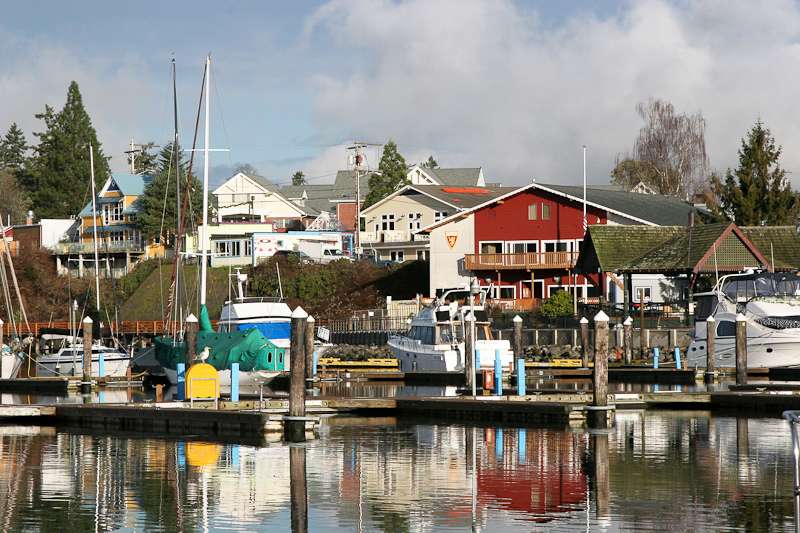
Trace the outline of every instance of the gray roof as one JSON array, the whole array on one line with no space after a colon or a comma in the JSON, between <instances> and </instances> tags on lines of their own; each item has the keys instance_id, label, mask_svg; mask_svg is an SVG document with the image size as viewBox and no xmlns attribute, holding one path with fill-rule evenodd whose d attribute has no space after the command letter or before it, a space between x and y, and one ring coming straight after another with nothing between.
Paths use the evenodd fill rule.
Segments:
<instances>
[{"instance_id":1,"label":"gray roof","mask_svg":"<svg viewBox=\"0 0 800 533\"><path fill-rule=\"evenodd\" d=\"M281 188L266 178L262 176L254 174L248 174L242 173L246 176L258 184L265 189L271 192L275 192L280 190Z\"/></svg>"},{"instance_id":2,"label":"gray roof","mask_svg":"<svg viewBox=\"0 0 800 533\"><path fill-rule=\"evenodd\" d=\"M605 187L587 187L586 192L587 202L643 220L662 226L685 226L689 224L689 213L697 214L697 208L688 202L676 197L659 195L632 193L616 190ZM536 184L541 186L579 199L583 199L583 186L575 186L544 184Z\"/></svg>"},{"instance_id":3,"label":"gray roof","mask_svg":"<svg viewBox=\"0 0 800 533\"><path fill-rule=\"evenodd\" d=\"M422 170L433 178L441 185L466 186L476 187L480 177L481 169L479 166L478 168L464 168L446 169L438 168L434 169L426 168Z\"/></svg>"}]
</instances>

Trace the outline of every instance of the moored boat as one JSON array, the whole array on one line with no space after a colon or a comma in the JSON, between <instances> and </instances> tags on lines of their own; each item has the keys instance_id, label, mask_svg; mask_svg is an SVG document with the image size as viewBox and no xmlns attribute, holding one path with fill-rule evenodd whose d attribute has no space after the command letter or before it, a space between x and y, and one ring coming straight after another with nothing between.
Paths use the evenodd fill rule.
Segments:
<instances>
[{"instance_id":1,"label":"moored boat","mask_svg":"<svg viewBox=\"0 0 800 533\"><path fill-rule=\"evenodd\" d=\"M37 367L38 377L71 376L83 376L83 366L84 348L82 344L76 344L61 348L56 353L40 355L37 359ZM130 364L130 354L114 348L93 344L91 353L92 357L91 370L91 375L95 377L102 376L125 376Z\"/></svg>"},{"instance_id":2,"label":"moored boat","mask_svg":"<svg viewBox=\"0 0 800 533\"><path fill-rule=\"evenodd\" d=\"M742 274L734 274L721 277L711 291L696 294L694 339L687 350L687 362L691 365L705 368L707 351L707 321L709 317L714 317L715 331L714 351L716 367L735 367L735 324L738 316L743 317L746 325L748 368L763 368L800 366L800 276L788 273L762 272L749 271Z\"/></svg>"},{"instance_id":3,"label":"moored boat","mask_svg":"<svg viewBox=\"0 0 800 533\"><path fill-rule=\"evenodd\" d=\"M411 321L409 332L389 337L388 344L398 361L399 371L404 372L464 372L467 358L472 354L465 354L464 327L470 323L464 320L471 312L475 318L475 335L476 369L494 369L496 356L500 356L502 367L507 368L513 361L513 353L508 340L493 340L489 326L489 321L485 309L486 292L482 289L471 306L469 288L448 290L428 306L423 306Z\"/></svg>"}]
</instances>

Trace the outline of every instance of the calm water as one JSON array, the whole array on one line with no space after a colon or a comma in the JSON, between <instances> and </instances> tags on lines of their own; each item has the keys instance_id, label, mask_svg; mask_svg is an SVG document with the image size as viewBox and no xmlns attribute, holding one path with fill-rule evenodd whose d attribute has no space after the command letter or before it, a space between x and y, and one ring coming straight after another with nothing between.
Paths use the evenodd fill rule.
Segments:
<instances>
[{"instance_id":1,"label":"calm water","mask_svg":"<svg viewBox=\"0 0 800 533\"><path fill-rule=\"evenodd\" d=\"M755 531L794 531L792 497L793 467L788 423L781 419L712 417L706 413L622 411L613 429L602 431L449 425L404 422L389 418L332 418L323 420L317 439L298 445L275 442L258 446L120 435L86 435L46 428L0 427L0 531L186 531L200 531L485 532L669 531L682 532Z\"/></svg>"}]
</instances>

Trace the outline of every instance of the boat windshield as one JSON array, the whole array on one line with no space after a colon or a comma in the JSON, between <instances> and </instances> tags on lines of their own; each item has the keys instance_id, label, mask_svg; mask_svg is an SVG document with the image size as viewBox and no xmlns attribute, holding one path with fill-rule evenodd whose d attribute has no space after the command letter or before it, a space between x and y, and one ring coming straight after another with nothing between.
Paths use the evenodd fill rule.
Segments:
<instances>
[{"instance_id":1,"label":"boat windshield","mask_svg":"<svg viewBox=\"0 0 800 533\"><path fill-rule=\"evenodd\" d=\"M734 301L747 301L757 297L800 297L800 277L792 274L767 273L742 276L732 276L724 286L723 291L727 297Z\"/></svg>"}]
</instances>

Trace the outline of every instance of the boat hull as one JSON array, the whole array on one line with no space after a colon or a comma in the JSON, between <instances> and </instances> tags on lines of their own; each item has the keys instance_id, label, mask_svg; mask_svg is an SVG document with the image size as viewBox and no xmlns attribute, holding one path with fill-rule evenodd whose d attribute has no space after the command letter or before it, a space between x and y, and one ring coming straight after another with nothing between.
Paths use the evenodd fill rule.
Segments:
<instances>
[{"instance_id":1,"label":"boat hull","mask_svg":"<svg viewBox=\"0 0 800 533\"><path fill-rule=\"evenodd\" d=\"M71 359L58 358L55 356L41 356L37 362L38 377L83 376L83 362L79 357L75 362ZM99 357L93 355L91 367L91 373L92 377L104 377L113 376L118 377L125 376L129 367L130 361L130 357L124 354L116 355L104 354L103 369L102 376L101 371Z\"/></svg>"},{"instance_id":2,"label":"boat hull","mask_svg":"<svg viewBox=\"0 0 800 533\"><path fill-rule=\"evenodd\" d=\"M767 341L760 338L748 338L747 349L747 368L762 368L795 367L800 366L800 335L787 338L773 336ZM715 339L714 347L716 368L735 367L735 339L728 337ZM707 357L707 343L705 339L699 339L691 342L687 350L687 367L705 368Z\"/></svg>"},{"instance_id":3,"label":"boat hull","mask_svg":"<svg viewBox=\"0 0 800 533\"><path fill-rule=\"evenodd\" d=\"M444 345L435 345L421 344L417 340L401 336L390 338L388 344L398 362L398 367L401 372L409 373L418 372L463 372L465 368L464 344ZM508 341L478 341L476 348L476 369L493 369L499 352L502 367L506 368L513 363L513 352L509 348Z\"/></svg>"}]
</instances>

